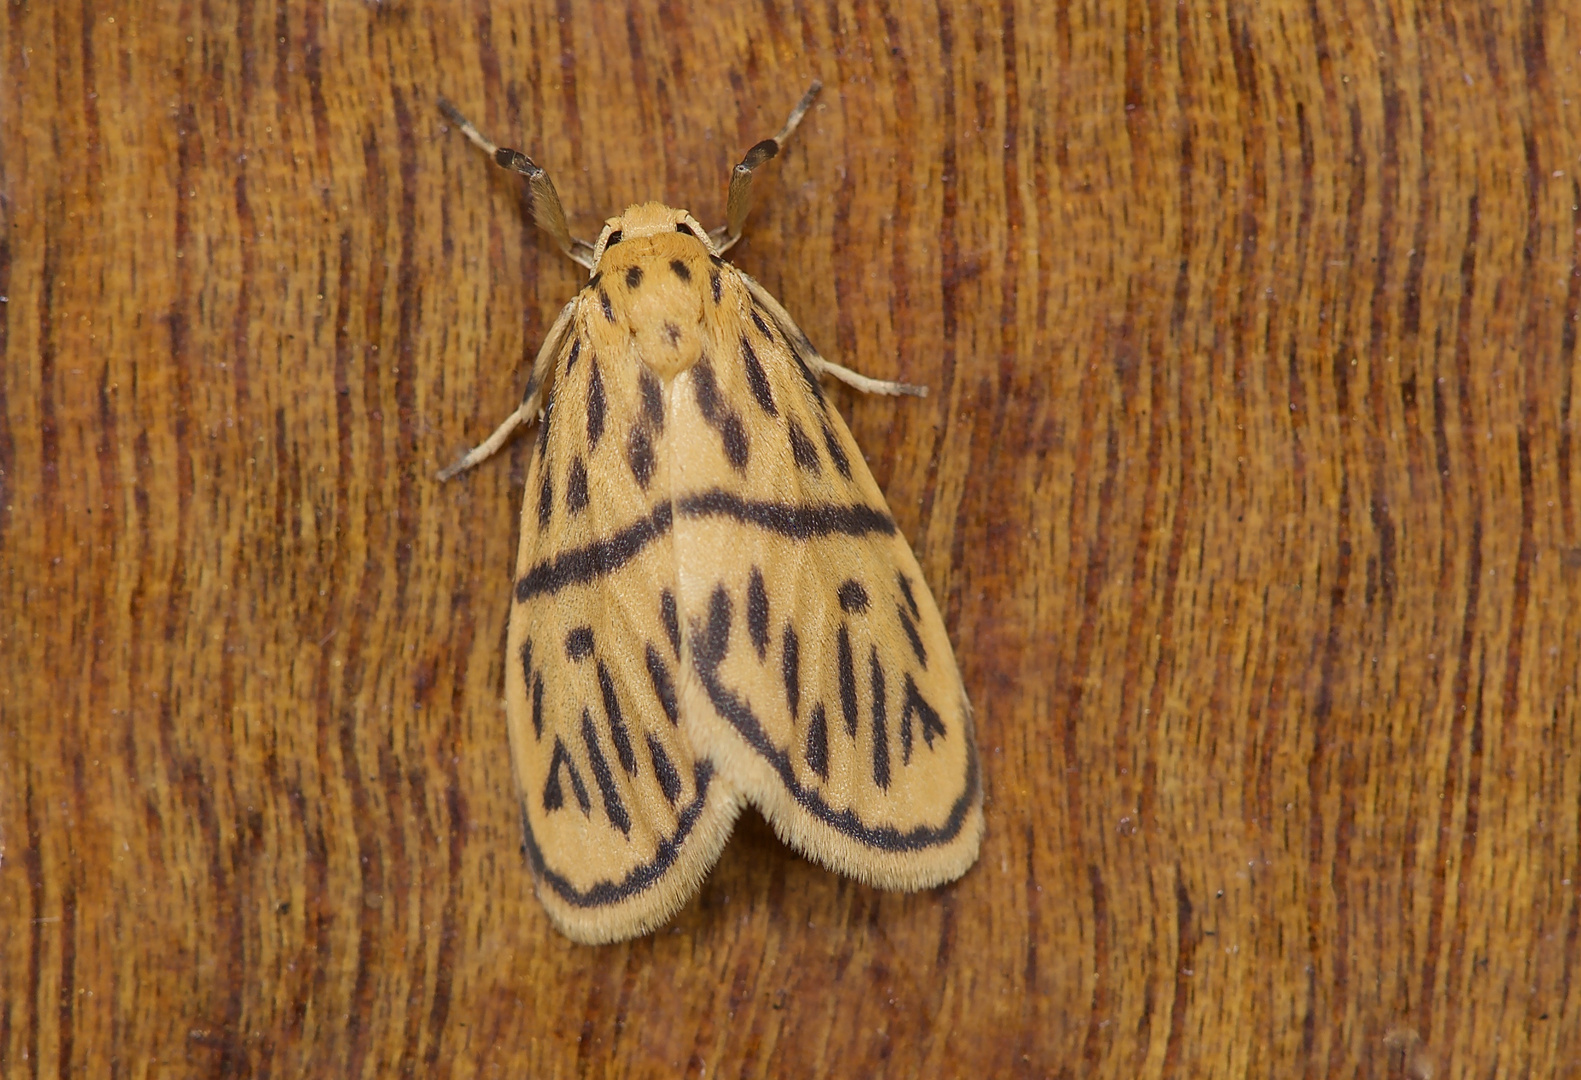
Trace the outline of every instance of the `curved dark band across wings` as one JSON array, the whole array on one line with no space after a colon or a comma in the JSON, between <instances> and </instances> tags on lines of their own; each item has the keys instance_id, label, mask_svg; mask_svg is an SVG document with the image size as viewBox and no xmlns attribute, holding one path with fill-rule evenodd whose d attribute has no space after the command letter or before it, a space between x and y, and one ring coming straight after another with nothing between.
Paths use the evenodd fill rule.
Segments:
<instances>
[{"instance_id":1,"label":"curved dark band across wings","mask_svg":"<svg viewBox=\"0 0 1581 1080\"><path fill-rule=\"evenodd\" d=\"M857 537L873 534L892 536L897 528L887 511L865 505L821 505L799 506L764 500L751 500L716 489L678 498L673 505L665 503L613 535L537 563L516 581L515 598L520 603L541 595L551 595L568 586L590 582L627 565L650 544L671 531L674 511L687 518L726 517L798 540L838 534Z\"/></svg>"}]
</instances>

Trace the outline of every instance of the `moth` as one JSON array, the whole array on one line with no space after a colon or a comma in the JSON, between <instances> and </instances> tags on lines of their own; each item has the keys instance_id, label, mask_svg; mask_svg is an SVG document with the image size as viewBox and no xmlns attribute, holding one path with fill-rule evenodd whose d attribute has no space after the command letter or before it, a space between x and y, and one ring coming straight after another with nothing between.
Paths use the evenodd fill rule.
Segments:
<instances>
[{"instance_id":1,"label":"moth","mask_svg":"<svg viewBox=\"0 0 1581 1080\"><path fill-rule=\"evenodd\" d=\"M880 395L926 391L865 377L823 358L781 305L751 277L722 258L742 234L754 172L782 149L821 89L815 81L776 136L753 145L729 178L726 224L710 233L688 212L649 201L608 220L595 244L571 238L561 200L547 173L520 151L496 147L444 99L444 114L495 162L526 177L535 220L590 277L549 328L517 409L484 441L439 475L444 480L490 457L518 427L536 422L509 615L506 699L510 745L538 896L555 925L575 941L598 944L644 934L667 920L697 891L746 803L754 805L791 847L830 868L882 889L919 890L959 878L976 859L984 820L971 710L936 603L850 433L819 382L824 375Z\"/></svg>"}]
</instances>

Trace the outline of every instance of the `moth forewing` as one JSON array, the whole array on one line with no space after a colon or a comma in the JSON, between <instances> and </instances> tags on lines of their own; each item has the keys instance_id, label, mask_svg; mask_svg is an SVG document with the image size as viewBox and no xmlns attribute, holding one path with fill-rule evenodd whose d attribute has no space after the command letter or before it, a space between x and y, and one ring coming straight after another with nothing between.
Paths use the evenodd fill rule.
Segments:
<instances>
[{"instance_id":1,"label":"moth forewing","mask_svg":"<svg viewBox=\"0 0 1581 1080\"><path fill-rule=\"evenodd\" d=\"M880 887L914 890L958 878L976 858L982 826L980 781L970 709L937 606L851 435L818 384L827 372L871 393L920 393L920 388L870 379L823 359L779 303L719 256L740 234L754 169L776 153L817 94L816 82L778 135L755 146L733 173L728 223L710 235L688 213L653 203L634 206L608 222L595 245L570 237L548 174L518 152L496 149L450 107L468 137L529 178L545 229L592 274L549 331L518 410L444 476L489 457L517 427L536 420L509 621L506 700L513 763L539 896L559 929L583 943L618 940L652 930L687 901L717 858L742 804L753 802L788 843L826 865Z\"/></svg>"},{"instance_id":2,"label":"moth forewing","mask_svg":"<svg viewBox=\"0 0 1581 1080\"><path fill-rule=\"evenodd\" d=\"M842 872L889 888L920 888L956 878L975 858L981 828L980 793L970 712L941 620L913 557L844 423L790 345L801 333L763 317L745 281L728 280L725 295L740 294L741 332L710 347L711 361L677 377L677 484L676 550L701 699L684 708L682 726L722 762L721 769L796 848ZM731 452L730 416L741 416L745 452Z\"/></svg>"}]
</instances>

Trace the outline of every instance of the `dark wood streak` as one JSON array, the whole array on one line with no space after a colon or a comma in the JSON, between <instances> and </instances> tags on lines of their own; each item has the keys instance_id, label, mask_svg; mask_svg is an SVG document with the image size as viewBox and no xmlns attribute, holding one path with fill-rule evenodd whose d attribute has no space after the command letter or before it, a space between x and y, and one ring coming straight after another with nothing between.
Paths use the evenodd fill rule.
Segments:
<instances>
[{"instance_id":1,"label":"dark wood streak","mask_svg":"<svg viewBox=\"0 0 1581 1080\"><path fill-rule=\"evenodd\" d=\"M1194 916L1194 910L1179 867L1174 870L1175 884L1175 920L1176 962L1173 983L1173 997L1169 1013L1169 1031L1165 1046L1165 1069L1172 1073L1178 1066L1187 1040L1186 1021L1196 963L1196 949L1199 935Z\"/></svg>"},{"instance_id":2,"label":"dark wood streak","mask_svg":"<svg viewBox=\"0 0 1581 1080\"><path fill-rule=\"evenodd\" d=\"M942 99L940 164L941 210L938 228L938 249L940 257L942 337L939 353L939 395L941 400L949 401L953 393L957 360L960 300L963 272L958 233L959 203L958 130L957 107L953 79L941 80ZM944 0L934 0L942 70L951 71L954 61L954 32L953 19ZM930 455L923 485L919 517L925 521L931 516L945 440L935 439ZM849 466L841 467L843 456L836 458L836 465L849 478Z\"/></svg>"},{"instance_id":3,"label":"dark wood streak","mask_svg":"<svg viewBox=\"0 0 1581 1080\"><path fill-rule=\"evenodd\" d=\"M1581 180L1572 180L1570 188L1572 243L1568 276L1569 281L1560 335L1559 366L1562 373L1558 413L1559 436L1556 451L1556 483L1563 535L1572 540L1578 539L1573 490L1573 459L1575 382L1578 330L1581 326ZM0 420L0 467L6 459L4 422ZM0 362L4 359L4 343L0 341ZM0 381L0 396L4 396L4 384ZM3 539L3 525L0 525L0 539Z\"/></svg>"},{"instance_id":4,"label":"dark wood streak","mask_svg":"<svg viewBox=\"0 0 1581 1080\"><path fill-rule=\"evenodd\" d=\"M395 491L393 556L396 570L393 606L398 615L405 616L411 586L413 553L419 533L419 524L416 458L418 442L417 427L418 408L417 387L420 341L424 331L420 318L422 309L419 304L398 304L395 349L398 360L392 373L396 436L393 440ZM401 184L398 218L400 251L395 286L399 297L417 296L422 272L419 266L418 159L414 121L401 88L392 88L391 103L397 131L398 168Z\"/></svg>"},{"instance_id":5,"label":"dark wood streak","mask_svg":"<svg viewBox=\"0 0 1581 1080\"><path fill-rule=\"evenodd\" d=\"M28 910L32 914L29 922L26 969L27 986L36 987L42 984L46 911L42 845L35 842L24 846L22 861L27 882ZM38 1062L41 1021L41 1002L36 995L25 995L23 999L26 1019L23 1025L22 1044L25 1060ZM23 779L23 817L29 838L41 835L39 816L34 804L33 770L28 768Z\"/></svg>"},{"instance_id":6,"label":"dark wood streak","mask_svg":"<svg viewBox=\"0 0 1581 1080\"><path fill-rule=\"evenodd\" d=\"M1457 338L1454 353L1458 431L1469 490L1470 522L1464 614L1451 692L1455 712L1451 732L1451 761L1464 754L1462 823L1454 863L1461 868L1455 875L1456 901L1455 922L1448 932L1444 981L1447 1009L1459 1012L1461 971L1467 959L1469 926L1466 912L1469 894L1475 888L1467 869L1476 865L1484 756L1484 704L1487 679L1487 656L1476 654L1481 599L1484 519L1481 510L1484 480L1478 443L1485 439L1473 393L1471 306L1477 282L1478 240L1481 224L1481 195L1471 195L1467 207L1467 233L1461 261L1461 292L1457 306ZM1444 802L1452 803L1454 773L1446 770ZM1445 849L1453 844L1452 829L1444 828L1438 838ZM1449 859L1436 863L1435 873L1447 876Z\"/></svg>"},{"instance_id":7,"label":"dark wood streak","mask_svg":"<svg viewBox=\"0 0 1581 1080\"><path fill-rule=\"evenodd\" d=\"M1469 755L1465 744L1469 708L1476 705L1477 715L1470 719L1480 736L1481 693L1472 694L1483 574L1483 527L1480 515L1481 471L1477 446L1479 439L1471 397L1470 346L1470 320L1476 283L1479 198L1473 195L1468 203L1466 235L1462 246L1455 354L1459 428L1465 463L1456 470L1449 455L1446 409L1439 405L1440 478L1446 489L1458 470L1468 484L1472 510L1464 576L1464 598L1451 687L1452 710L1446 761L1430 870L1428 933L1421 966L1422 1024L1431 1031L1432 1009L1439 978L1449 983L1451 973L1439 971L1440 956L1445 953L1445 910L1449 886L1448 851L1455 846L1453 821L1458 809L1466 815L1465 843L1475 843L1476 805L1480 776L1463 765L1467 757L1480 766L1480 745ZM1445 501L1448 505L1453 492L1445 490ZM1447 936L1453 941L1456 928L1451 927ZM1459 803L1464 790L1466 803Z\"/></svg>"},{"instance_id":8,"label":"dark wood streak","mask_svg":"<svg viewBox=\"0 0 1581 1080\"><path fill-rule=\"evenodd\" d=\"M9 410L0 406L0 507L14 506L16 441L13 435ZM0 404L10 400L8 373L11 369L10 345L11 335L10 324L11 304L0 304ZM12 244L9 235L0 235L0 295L10 296L11 291ZM13 513L0 511L0 550L6 550L7 534L13 519Z\"/></svg>"},{"instance_id":9,"label":"dark wood streak","mask_svg":"<svg viewBox=\"0 0 1581 1080\"><path fill-rule=\"evenodd\" d=\"M1546 382L1539 328L1543 312L1537 305L1529 306L1521 344L1525 384L1520 423L1516 430L1516 458L1520 503L1520 534L1512 580L1511 614L1504 661L1505 672L1500 704L1502 716L1500 741L1506 748L1513 746L1517 730L1523 655L1533 565L1536 558L1535 520L1536 512L1531 442L1539 420L1539 397ZM1530 132L1523 137L1527 161L1526 204L1527 228L1523 254L1523 294L1537 294L1538 251L1543 243L1544 224L1540 204L1545 172ZM1533 27L1534 44L1525 53L1529 66L1535 68L1533 82L1540 84L1546 68L1540 28ZM1504 766L1507 772L1511 753L1506 750Z\"/></svg>"}]
</instances>

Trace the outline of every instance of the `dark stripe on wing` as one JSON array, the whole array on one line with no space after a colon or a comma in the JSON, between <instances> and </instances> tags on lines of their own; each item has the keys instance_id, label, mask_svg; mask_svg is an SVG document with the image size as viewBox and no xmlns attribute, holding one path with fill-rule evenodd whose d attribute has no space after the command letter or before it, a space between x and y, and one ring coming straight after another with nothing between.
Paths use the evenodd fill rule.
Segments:
<instances>
[{"instance_id":1,"label":"dark stripe on wing","mask_svg":"<svg viewBox=\"0 0 1581 1080\"><path fill-rule=\"evenodd\" d=\"M769 601L763 577L758 567L754 566L749 579L748 592L748 618L749 636L761 662L765 657L768 643Z\"/></svg>"},{"instance_id":2,"label":"dark stripe on wing","mask_svg":"<svg viewBox=\"0 0 1581 1080\"><path fill-rule=\"evenodd\" d=\"M890 764L887 737L887 715L886 682L876 645L871 649L870 662L870 680L873 699L873 764L872 773L875 784L881 789L887 789L890 781Z\"/></svg>"},{"instance_id":3,"label":"dark stripe on wing","mask_svg":"<svg viewBox=\"0 0 1581 1080\"><path fill-rule=\"evenodd\" d=\"M682 786L680 777L660 743L651 735L647 735L646 740L656 777L667 800L673 805L681 793Z\"/></svg>"},{"instance_id":4,"label":"dark stripe on wing","mask_svg":"<svg viewBox=\"0 0 1581 1080\"><path fill-rule=\"evenodd\" d=\"M606 409L605 393L599 367L595 358L592 363L586 407L587 425L587 436L590 453L595 450L603 433Z\"/></svg>"},{"instance_id":5,"label":"dark stripe on wing","mask_svg":"<svg viewBox=\"0 0 1581 1080\"><path fill-rule=\"evenodd\" d=\"M672 676L663 658L655 646L649 642L646 648L646 662L655 693L667 717L673 725L677 724L679 714L678 699Z\"/></svg>"},{"instance_id":6,"label":"dark stripe on wing","mask_svg":"<svg viewBox=\"0 0 1581 1080\"><path fill-rule=\"evenodd\" d=\"M622 765L628 775L636 775L637 764L612 677L603 661L597 661L597 676L613 742Z\"/></svg>"},{"instance_id":7,"label":"dark stripe on wing","mask_svg":"<svg viewBox=\"0 0 1581 1080\"><path fill-rule=\"evenodd\" d=\"M653 541L667 534L672 526L672 509L668 503L656 507L650 515L633 523L607 539L596 541L540 562L516 581L515 596L519 603L540 595L551 595L570 585L583 584L617 570L635 558Z\"/></svg>"},{"instance_id":8,"label":"dark stripe on wing","mask_svg":"<svg viewBox=\"0 0 1581 1080\"><path fill-rule=\"evenodd\" d=\"M702 359L692 367L693 386L698 409L704 419L720 434L727 459L737 471L745 471L749 456L747 435L740 417L722 398L714 371L708 360Z\"/></svg>"},{"instance_id":9,"label":"dark stripe on wing","mask_svg":"<svg viewBox=\"0 0 1581 1080\"><path fill-rule=\"evenodd\" d=\"M748 383L754 397L765 413L772 417L778 417L778 412L773 397L771 387L766 373L756 353L747 337L742 335L741 342L743 361Z\"/></svg>"},{"instance_id":10,"label":"dark stripe on wing","mask_svg":"<svg viewBox=\"0 0 1581 1080\"><path fill-rule=\"evenodd\" d=\"M607 816L613 825L623 833L629 836L631 821L621 799L608 762L598 741L596 731L589 713L585 708L582 713L581 732L584 743Z\"/></svg>"},{"instance_id":11,"label":"dark stripe on wing","mask_svg":"<svg viewBox=\"0 0 1581 1080\"><path fill-rule=\"evenodd\" d=\"M896 610L904 631L919 662L923 668L927 669L927 653L916 626L905 606L897 603Z\"/></svg>"},{"instance_id":12,"label":"dark stripe on wing","mask_svg":"<svg viewBox=\"0 0 1581 1080\"><path fill-rule=\"evenodd\" d=\"M895 523L885 511L861 504L845 506L824 504L796 505L763 500L749 500L719 489L685 496L677 500L676 507L681 515L688 518L727 517L799 540L837 534L861 537L870 534L893 535L896 531Z\"/></svg>"},{"instance_id":13,"label":"dark stripe on wing","mask_svg":"<svg viewBox=\"0 0 1581 1080\"><path fill-rule=\"evenodd\" d=\"M821 466L816 447L793 417L789 425L789 435L793 458L797 467L813 476L821 475Z\"/></svg>"},{"instance_id":14,"label":"dark stripe on wing","mask_svg":"<svg viewBox=\"0 0 1581 1080\"><path fill-rule=\"evenodd\" d=\"M838 636L838 677L842 712L848 736L854 739L857 731L858 709L853 655L851 647L848 628L842 623Z\"/></svg>"},{"instance_id":15,"label":"dark stripe on wing","mask_svg":"<svg viewBox=\"0 0 1581 1080\"><path fill-rule=\"evenodd\" d=\"M799 638L791 625L787 623L783 636L782 651L782 671L791 719L794 723L798 718L800 697L799 662Z\"/></svg>"}]
</instances>

